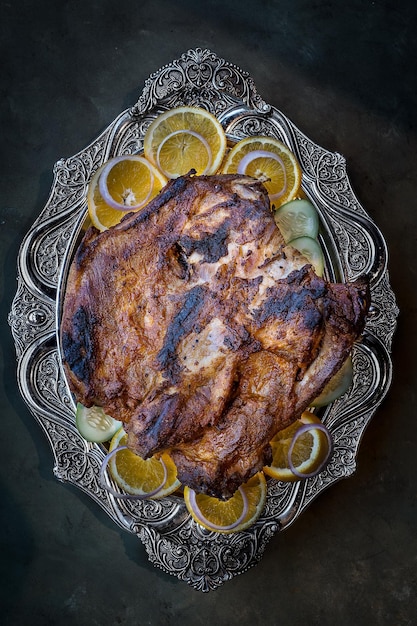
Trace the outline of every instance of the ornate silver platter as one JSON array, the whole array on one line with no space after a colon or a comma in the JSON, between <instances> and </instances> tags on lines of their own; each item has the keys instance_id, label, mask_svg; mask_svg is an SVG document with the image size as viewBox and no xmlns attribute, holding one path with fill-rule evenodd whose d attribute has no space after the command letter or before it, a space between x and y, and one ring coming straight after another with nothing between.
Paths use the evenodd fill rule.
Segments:
<instances>
[{"instance_id":1,"label":"ornate silver platter","mask_svg":"<svg viewBox=\"0 0 417 626\"><path fill-rule=\"evenodd\" d=\"M18 384L25 401L49 440L54 456L54 474L59 480L71 482L92 497L119 526L141 538L152 564L203 591L214 589L259 562L269 540L276 532L289 526L324 489L355 471L358 448L366 426L386 394L391 380L390 350L398 312L387 269L387 251L384 239L359 202L350 186L343 157L319 147L296 128L286 116L261 98L247 73L208 50L194 49L150 75L136 104L119 115L102 134L82 151L55 164L51 194L43 210L23 241L18 261L18 288L8 317L16 347ZM327 407L320 415L334 436L335 448L331 462L320 475L299 483L268 482L267 504L263 515L254 526L245 532L224 535L208 532L192 521L180 497L173 496L157 501L118 501L99 485L98 474L105 451L100 445L86 443L75 429L75 406L63 372L57 336L60 308L68 267L86 219L86 190L92 175L101 164L114 155L141 152L146 128L161 111L182 104L192 104L206 108L218 117L231 141L255 134L274 136L287 144L298 157L303 173L303 189L318 209L321 220L320 240L325 254L327 278L339 281L352 280L365 273L371 277L372 305L363 338L354 348L354 384L344 396Z\"/></svg>"}]
</instances>

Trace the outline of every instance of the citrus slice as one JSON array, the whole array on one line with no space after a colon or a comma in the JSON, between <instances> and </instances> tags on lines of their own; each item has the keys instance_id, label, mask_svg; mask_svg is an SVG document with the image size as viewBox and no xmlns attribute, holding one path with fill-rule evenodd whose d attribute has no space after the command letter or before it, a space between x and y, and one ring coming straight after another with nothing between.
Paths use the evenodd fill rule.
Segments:
<instances>
[{"instance_id":1,"label":"citrus slice","mask_svg":"<svg viewBox=\"0 0 417 626\"><path fill-rule=\"evenodd\" d=\"M164 453L159 457L154 456L146 461L127 448L119 449L126 445L127 436L124 430L120 429L111 440L109 451L111 455L108 464L111 475L120 488L127 493L136 496L160 498L170 494L180 487L180 483L177 477L177 471L174 462L168 453Z\"/></svg>"},{"instance_id":2,"label":"citrus slice","mask_svg":"<svg viewBox=\"0 0 417 626\"><path fill-rule=\"evenodd\" d=\"M172 109L161 114L151 123L144 137L144 151L146 158L162 171L166 177L171 179L186 174L193 168L198 175L210 175L215 173L219 168L223 160L226 149L227 141L223 128L216 118L210 113L204 109L188 106L180 106Z\"/></svg>"},{"instance_id":3,"label":"citrus slice","mask_svg":"<svg viewBox=\"0 0 417 626\"><path fill-rule=\"evenodd\" d=\"M167 181L155 167L147 159L140 155L126 155L112 158L107 163L103 169L99 181L99 189L102 197L111 207L122 211L137 210L143 207L162 187Z\"/></svg>"},{"instance_id":4,"label":"citrus slice","mask_svg":"<svg viewBox=\"0 0 417 626\"><path fill-rule=\"evenodd\" d=\"M266 480L263 473L259 472L242 485L229 500L225 501L203 494L197 493L188 487L184 487L184 498L187 509L194 520L208 530L226 534L243 531L251 526L260 516L264 508L266 500Z\"/></svg>"},{"instance_id":5,"label":"citrus slice","mask_svg":"<svg viewBox=\"0 0 417 626\"><path fill-rule=\"evenodd\" d=\"M309 411L305 411L300 418L288 427L278 432L272 440L271 445L273 458L272 463L264 468L264 473L278 480L287 481L293 481L298 480L302 477L308 477L320 471L329 458L331 451L331 443L329 439L329 435L324 432L324 428L319 418Z\"/></svg>"},{"instance_id":6,"label":"citrus slice","mask_svg":"<svg viewBox=\"0 0 417 626\"><path fill-rule=\"evenodd\" d=\"M110 189L116 199L117 177L121 178L119 187L126 196L128 188L131 192L128 202L141 198L145 198L149 201L158 194L167 182L166 178L151 164L147 162L147 166L143 165L144 157L133 156L115 157L115 159L124 159L118 163L126 162L124 167L111 168L117 163L113 159L103 165L96 171L91 180L88 188L87 199L88 210L91 221L96 228L103 231L119 223L125 212L138 209L134 207L120 204L119 208L110 205ZM101 175L107 171L107 183L110 187L103 198L100 188ZM136 176L133 171L132 179L128 171L136 170ZM148 186L153 176L152 188ZM143 175L141 180L139 175L141 171ZM148 172L150 167L152 175Z\"/></svg>"},{"instance_id":7,"label":"citrus slice","mask_svg":"<svg viewBox=\"0 0 417 626\"><path fill-rule=\"evenodd\" d=\"M253 136L240 140L230 151L222 168L223 173L235 173L244 174L263 181L271 201L276 207L295 198L299 192L301 183L302 173L297 159L288 147L280 141L269 137Z\"/></svg>"}]
</instances>

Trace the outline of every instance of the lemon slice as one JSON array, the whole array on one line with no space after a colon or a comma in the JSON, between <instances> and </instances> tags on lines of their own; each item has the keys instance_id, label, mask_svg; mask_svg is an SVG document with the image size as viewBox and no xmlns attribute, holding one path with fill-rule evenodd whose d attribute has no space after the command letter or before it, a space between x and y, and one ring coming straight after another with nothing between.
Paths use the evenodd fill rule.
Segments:
<instances>
[{"instance_id":1,"label":"lemon slice","mask_svg":"<svg viewBox=\"0 0 417 626\"><path fill-rule=\"evenodd\" d=\"M288 427L277 433L271 442L273 458L271 465L264 467L264 473L278 480L287 481L293 481L298 480L302 477L308 477L315 474L323 468L331 453L331 442L319 418L309 411L305 411L300 418ZM304 430L307 425L308 430Z\"/></svg>"},{"instance_id":2,"label":"lemon slice","mask_svg":"<svg viewBox=\"0 0 417 626\"><path fill-rule=\"evenodd\" d=\"M223 173L237 173L244 174L263 181L271 201L276 207L295 198L300 190L302 175L300 166L295 156L285 144L273 138L260 136L253 136L240 140L230 151L222 168Z\"/></svg>"},{"instance_id":3,"label":"lemon slice","mask_svg":"<svg viewBox=\"0 0 417 626\"><path fill-rule=\"evenodd\" d=\"M264 473L260 472L251 477L248 482L241 486L229 500L225 501L203 494L197 493L188 487L184 487L184 498L187 509L195 521L208 530L226 534L243 531L251 526L260 516L264 508L266 500L266 481Z\"/></svg>"},{"instance_id":4,"label":"lemon slice","mask_svg":"<svg viewBox=\"0 0 417 626\"><path fill-rule=\"evenodd\" d=\"M162 171L170 179L186 174L193 168L198 175L210 175L215 173L219 168L223 160L226 149L227 141L223 128L216 118L206 110L197 107L181 106L172 109L161 114L151 123L144 137L144 151L146 158Z\"/></svg>"},{"instance_id":5,"label":"lemon slice","mask_svg":"<svg viewBox=\"0 0 417 626\"><path fill-rule=\"evenodd\" d=\"M107 162L98 169L93 176L88 187L87 198L88 211L92 224L101 231L105 230L119 223L124 214L128 211L140 209L144 204L143 200L149 201L158 194L168 181L151 163L143 164L144 157L132 155L124 157L117 157ZM100 177L105 173L108 190L103 189L103 182ZM104 198L100 187L100 182L104 192ZM115 203L119 208L114 208Z\"/></svg>"},{"instance_id":6,"label":"lemon slice","mask_svg":"<svg viewBox=\"0 0 417 626\"><path fill-rule=\"evenodd\" d=\"M119 449L126 445L127 436L122 428L111 440L109 451L109 460L108 464L111 475L120 488L128 494L135 496L159 498L169 495L181 486L177 476L176 466L169 454L165 452L159 458L155 457L145 460L128 449Z\"/></svg>"}]
</instances>

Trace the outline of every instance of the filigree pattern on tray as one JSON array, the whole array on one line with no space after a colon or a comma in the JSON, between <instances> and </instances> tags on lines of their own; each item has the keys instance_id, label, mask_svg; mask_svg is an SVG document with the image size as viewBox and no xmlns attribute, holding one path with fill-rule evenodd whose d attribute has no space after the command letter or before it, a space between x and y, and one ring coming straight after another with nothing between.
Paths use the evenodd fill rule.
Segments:
<instances>
[{"instance_id":1,"label":"filigree pattern on tray","mask_svg":"<svg viewBox=\"0 0 417 626\"><path fill-rule=\"evenodd\" d=\"M76 485L97 502L120 527L139 536L153 565L203 591L214 589L259 562L271 536L295 521L304 509L326 488L355 471L357 453L363 432L388 390L391 379L390 349L398 312L387 270L387 250L382 236L352 191L343 156L325 150L306 137L277 109L262 100L250 75L208 50L194 49L150 75L136 104L120 114L96 140L73 157L59 160L54 167L54 179L48 202L22 243L18 263L18 288L8 317L16 348L18 384L26 403L48 438L54 455L54 474L60 480ZM183 104L203 106L218 117L231 140L255 134L269 135L283 141L295 152L302 166L304 191L316 206L321 218L321 239L329 278L347 281L367 272L371 279L372 306L363 339L354 350L354 384L345 396L326 408L322 416L335 438L335 452L329 464L321 474L302 483L286 484L269 480L267 504L262 518L248 531L222 536L202 529L190 518L180 497L174 496L158 501L118 501L99 485L98 472L105 453L101 446L84 442L75 428L74 405L63 371L57 337L60 309L66 274L86 216L86 192L89 181L97 168L111 156L140 152L147 127L160 111Z\"/></svg>"}]
</instances>

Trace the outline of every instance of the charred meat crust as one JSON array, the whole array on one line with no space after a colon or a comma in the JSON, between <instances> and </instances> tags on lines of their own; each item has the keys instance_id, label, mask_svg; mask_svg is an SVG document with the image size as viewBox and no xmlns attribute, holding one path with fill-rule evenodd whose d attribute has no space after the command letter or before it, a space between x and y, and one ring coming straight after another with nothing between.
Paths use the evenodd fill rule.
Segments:
<instances>
[{"instance_id":1,"label":"charred meat crust","mask_svg":"<svg viewBox=\"0 0 417 626\"><path fill-rule=\"evenodd\" d=\"M126 425L129 446L144 458L170 448L182 483L224 499L269 460L269 438L299 416L342 363L363 329L369 304L367 281L333 285L316 276L303 256L284 244L273 218L265 188L259 181L237 175L205 177L187 176L174 180L141 212L128 214L118 225L100 234L92 228L87 232L70 269L62 316L61 343L68 380L77 399L86 405L97 404Z\"/></svg>"},{"instance_id":2,"label":"charred meat crust","mask_svg":"<svg viewBox=\"0 0 417 626\"><path fill-rule=\"evenodd\" d=\"M289 350L284 350L281 341L278 346L268 345L268 350L256 352L240 363L239 387L234 400L215 426L206 429L201 437L183 446L174 447L171 453L180 470L180 479L192 488L226 500L232 495L239 485L270 462L270 440L277 431L287 426L306 409L346 359L352 347L353 338L359 337L364 327L363 308L358 308L358 301L366 308L369 302L369 291L367 283L362 280L342 288L337 285L335 290L313 274L313 293L320 294L314 301L317 323L313 328L311 322L312 315L310 306L300 305L300 296L285 298L289 286L285 281L279 282L274 291L278 301L281 287L282 302L288 302L280 311L282 318L278 326L296 328L295 340L299 347L293 346L291 337L286 339ZM298 286L305 282L306 272L304 268L291 275L290 283L293 287L296 278ZM302 301L311 300L304 283ZM322 286L317 292L317 282L321 282ZM278 320L273 316L274 323Z\"/></svg>"}]
</instances>

